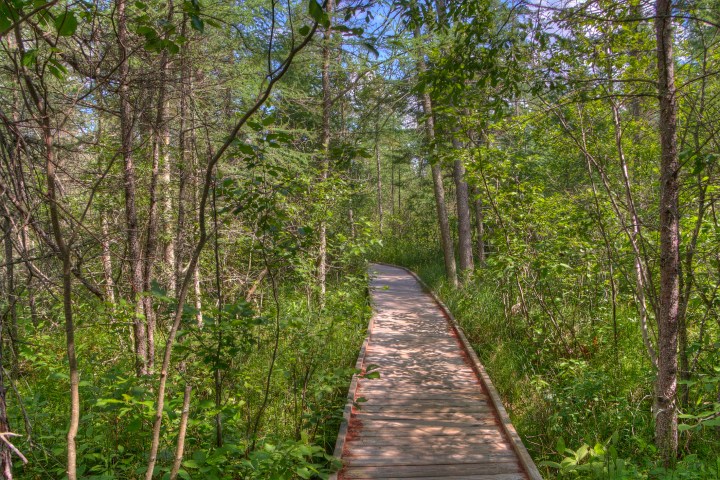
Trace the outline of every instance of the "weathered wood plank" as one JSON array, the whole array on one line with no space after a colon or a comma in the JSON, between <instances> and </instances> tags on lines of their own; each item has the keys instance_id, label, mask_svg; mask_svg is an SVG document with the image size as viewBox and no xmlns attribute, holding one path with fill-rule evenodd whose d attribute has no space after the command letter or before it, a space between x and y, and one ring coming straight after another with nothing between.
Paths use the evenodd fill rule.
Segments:
<instances>
[{"instance_id":1,"label":"weathered wood plank","mask_svg":"<svg viewBox=\"0 0 720 480\"><path fill-rule=\"evenodd\" d=\"M443 427L421 426L389 429L368 424L363 426L361 432L351 429L350 431L355 438L363 436L385 436L389 435L409 437L457 436L455 437L470 436L492 435L502 439L502 431L499 426L491 428L487 427ZM503 441L508 441L504 438Z\"/></svg>"},{"instance_id":2,"label":"weathered wood plank","mask_svg":"<svg viewBox=\"0 0 720 480\"><path fill-rule=\"evenodd\" d=\"M440 454L436 455L429 453L425 455L413 455L389 456L383 455L379 456L367 457L345 456L344 461L348 468L359 466L390 466L421 465L434 466L438 465L475 464L488 464L495 465L501 463L510 463L517 464L517 458L514 452L503 454L452 454L444 455Z\"/></svg>"},{"instance_id":3,"label":"weathered wood plank","mask_svg":"<svg viewBox=\"0 0 720 480\"><path fill-rule=\"evenodd\" d=\"M491 443L469 444L455 442L453 443L447 442L443 444L433 443L421 444L416 443L409 445L381 445L375 444L353 445L352 452L352 457L378 457L395 456L404 458L408 456L420 456L440 454L444 455L477 454L512 454L513 450L507 443Z\"/></svg>"},{"instance_id":4,"label":"weathered wood plank","mask_svg":"<svg viewBox=\"0 0 720 480\"><path fill-rule=\"evenodd\" d=\"M527 477L522 473L491 474L487 475L458 475L450 473L452 474L440 476L416 476L410 478L420 478L423 480L448 480L450 477L453 480L523 480ZM385 480L404 480L409 477L381 477ZM358 480L369 480L373 478L381 478L379 477L365 477L356 479Z\"/></svg>"},{"instance_id":5,"label":"weathered wood plank","mask_svg":"<svg viewBox=\"0 0 720 480\"><path fill-rule=\"evenodd\" d=\"M372 466L348 468L342 473L342 478L352 479L367 478L387 479L388 478L412 478L433 477L435 476L444 477L472 475L518 474L522 472L518 463L507 463L485 464L457 464L455 465L445 464L430 466L426 465L390 466Z\"/></svg>"}]
</instances>

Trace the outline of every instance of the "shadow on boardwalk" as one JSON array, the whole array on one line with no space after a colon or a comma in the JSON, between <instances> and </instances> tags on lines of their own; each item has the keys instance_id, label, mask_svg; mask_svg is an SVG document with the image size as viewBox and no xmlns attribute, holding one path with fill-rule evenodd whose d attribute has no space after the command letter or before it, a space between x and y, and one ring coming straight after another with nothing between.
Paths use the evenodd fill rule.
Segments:
<instances>
[{"instance_id":1,"label":"shadow on boardwalk","mask_svg":"<svg viewBox=\"0 0 720 480\"><path fill-rule=\"evenodd\" d=\"M358 369L376 365L381 378L372 379L356 377L351 387L345 421L340 433L335 454L343 460L344 467L337 475L337 479L392 479L396 478L501 480L540 479L540 475L510 424L495 392L473 352L469 351L466 341L442 307L422 286L412 274L401 268L373 264L371 287L374 312L367 339L358 362Z\"/></svg>"}]
</instances>

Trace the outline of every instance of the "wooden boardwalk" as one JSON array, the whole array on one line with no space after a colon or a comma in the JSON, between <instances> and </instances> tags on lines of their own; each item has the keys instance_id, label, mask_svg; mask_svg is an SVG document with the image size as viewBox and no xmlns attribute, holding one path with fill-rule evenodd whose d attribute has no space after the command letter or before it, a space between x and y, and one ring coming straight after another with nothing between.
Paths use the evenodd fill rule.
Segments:
<instances>
[{"instance_id":1,"label":"wooden boardwalk","mask_svg":"<svg viewBox=\"0 0 720 480\"><path fill-rule=\"evenodd\" d=\"M374 379L356 376L351 385L344 420L334 453L345 465L334 479L398 479L402 478L484 480L541 480L540 475L512 426L494 388L464 336L445 307L423 288L414 275L401 268L375 264L371 266L372 279L371 284L374 313L357 365L363 371L376 364L381 377Z\"/></svg>"}]
</instances>

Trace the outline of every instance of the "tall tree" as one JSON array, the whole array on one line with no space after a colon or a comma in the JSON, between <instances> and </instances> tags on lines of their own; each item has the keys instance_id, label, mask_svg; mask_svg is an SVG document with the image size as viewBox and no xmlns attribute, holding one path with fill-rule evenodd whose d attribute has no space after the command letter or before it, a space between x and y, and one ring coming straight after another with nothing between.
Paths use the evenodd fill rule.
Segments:
<instances>
[{"instance_id":1,"label":"tall tree","mask_svg":"<svg viewBox=\"0 0 720 480\"><path fill-rule=\"evenodd\" d=\"M673 46L673 2L669 0L657 0L655 8L655 22L657 53L658 89L660 111L659 126L661 149L660 174L660 287L657 323L658 327L658 366L654 406L656 443L666 465L671 464L676 459L678 444L677 408L676 404L679 295L680 240L679 223L679 175L680 167L677 145L677 104L675 82Z\"/></svg>"},{"instance_id":2,"label":"tall tree","mask_svg":"<svg viewBox=\"0 0 720 480\"><path fill-rule=\"evenodd\" d=\"M432 99L429 92L424 89L421 93L421 98L425 128L426 147L429 154L435 201L446 275L449 282L454 286L458 286L458 279L453 242L451 234L444 187L441 160L433 153L437 151L435 125ZM427 74L428 70L423 51L419 49L417 53L417 70L419 78ZM415 26L413 31L416 42L421 42L421 33L420 26Z\"/></svg>"}]
</instances>

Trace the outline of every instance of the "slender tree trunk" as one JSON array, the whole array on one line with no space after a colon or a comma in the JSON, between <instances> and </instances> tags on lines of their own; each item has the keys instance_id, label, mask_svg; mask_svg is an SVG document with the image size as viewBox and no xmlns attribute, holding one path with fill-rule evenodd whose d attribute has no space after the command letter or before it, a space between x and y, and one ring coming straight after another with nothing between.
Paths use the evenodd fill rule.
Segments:
<instances>
[{"instance_id":1,"label":"slender tree trunk","mask_svg":"<svg viewBox=\"0 0 720 480\"><path fill-rule=\"evenodd\" d=\"M195 301L196 317L196 322L201 329L204 323L202 309L202 294L200 280L200 276L199 267L196 263L193 275L194 297Z\"/></svg>"},{"instance_id":2,"label":"slender tree trunk","mask_svg":"<svg viewBox=\"0 0 720 480\"><path fill-rule=\"evenodd\" d=\"M32 325L36 328L39 324L39 320L37 310L35 291L33 283L34 276L30 267L29 262L25 261L27 275L26 286L28 297L28 303L30 310ZM29 227L25 222L21 228L21 246L23 254L22 253L24 259L29 259L31 240L29 233Z\"/></svg>"},{"instance_id":3,"label":"slender tree trunk","mask_svg":"<svg viewBox=\"0 0 720 480\"><path fill-rule=\"evenodd\" d=\"M458 241L459 269L461 273L473 270L474 267L472 245L472 233L469 204L469 198L468 185L465 180L465 168L462 160L458 158L454 161L453 170L453 177L456 189L456 206L458 217ZM463 144L453 137L453 146L458 156Z\"/></svg>"},{"instance_id":4,"label":"slender tree trunk","mask_svg":"<svg viewBox=\"0 0 720 480\"><path fill-rule=\"evenodd\" d=\"M66 344L70 381L70 418L67 436L67 474L69 480L77 480L77 457L76 438L79 427L80 414L79 373L75 347L72 289L72 266L69 246L65 244L61 227L59 209L57 205L58 200L56 192L56 166L53 154L53 143L51 133L51 129L47 113L44 108L42 112L43 132L46 154L46 166L48 197L48 201L54 238L62 260L62 281L63 309L65 321Z\"/></svg>"},{"instance_id":5,"label":"slender tree trunk","mask_svg":"<svg viewBox=\"0 0 720 480\"><path fill-rule=\"evenodd\" d=\"M331 130L330 125L332 101L331 94L330 66L332 29L329 25L324 32L324 39L322 53L323 62L322 67L322 91L323 95L322 124L322 136L321 140L322 152L320 180L325 189L328 178L330 163L330 148ZM327 265L327 223L324 217L319 224L319 250L318 269L319 301L321 306L325 305ZM332 22L335 0L328 0L326 4L326 11Z\"/></svg>"},{"instance_id":6,"label":"slender tree trunk","mask_svg":"<svg viewBox=\"0 0 720 480\"><path fill-rule=\"evenodd\" d=\"M401 170L402 169L398 168L398 189L397 187L398 193L398 205L397 207L398 213L401 213L402 208L401 199L402 184L401 175Z\"/></svg>"},{"instance_id":7,"label":"slender tree trunk","mask_svg":"<svg viewBox=\"0 0 720 480\"><path fill-rule=\"evenodd\" d=\"M628 234L634 254L634 265L638 306L642 337L651 362L655 367L657 363L657 354L649 335L648 327L649 319L646 298L646 292L649 286L649 277L643 261L642 251L640 242L642 238L640 228L641 222L635 206L627 163L622 142L622 132L619 109L616 103L612 102L614 132L616 147L620 164L627 207L630 215L631 227ZM608 189L608 194L612 193Z\"/></svg>"},{"instance_id":8,"label":"slender tree trunk","mask_svg":"<svg viewBox=\"0 0 720 480\"><path fill-rule=\"evenodd\" d=\"M184 454L185 441L189 416L190 408L191 392L192 388L189 384L185 386L182 410L181 415L177 442L175 452L174 460L170 475L170 480L174 480L177 478L182 462Z\"/></svg>"},{"instance_id":9,"label":"slender tree trunk","mask_svg":"<svg viewBox=\"0 0 720 480\"><path fill-rule=\"evenodd\" d=\"M3 228L5 263L6 264L5 293L8 307L8 315L10 322L6 329L10 334L10 343L13 353L15 363L18 359L18 326L17 303L18 298L16 294L14 261L13 240L13 232L11 219L5 216Z\"/></svg>"},{"instance_id":10,"label":"slender tree trunk","mask_svg":"<svg viewBox=\"0 0 720 480\"><path fill-rule=\"evenodd\" d=\"M390 183L391 191L391 214L394 218L395 212L395 177L395 164L392 160L391 163L391 185Z\"/></svg>"},{"instance_id":11,"label":"slender tree trunk","mask_svg":"<svg viewBox=\"0 0 720 480\"><path fill-rule=\"evenodd\" d=\"M52 235L60 258L62 262L62 282L63 314L65 322L66 348L68 363L70 394L70 406L68 431L66 436L67 446L67 472L68 480L77 480L77 454L76 437L79 429L80 413L79 374L74 333L72 278L73 277L70 246L66 243L61 227L60 210L58 206L57 183L57 167L54 155L52 129L50 115L50 111L46 97L41 97L23 66L22 75L29 94L34 104L43 139L45 159L45 171L47 190L47 207L49 211L52 229ZM21 54L25 54L20 27L16 25L14 31L18 48Z\"/></svg>"},{"instance_id":12,"label":"slender tree trunk","mask_svg":"<svg viewBox=\"0 0 720 480\"><path fill-rule=\"evenodd\" d=\"M166 88L169 66L168 54L166 50L161 55L160 75L158 85L157 111L153 132L152 155L152 169L149 193L149 208L143 266L143 292L150 292L153 270L157 249L159 225L158 184L160 177L160 165L161 157L165 157L165 163L167 163L166 142L168 138ZM147 339L146 356L146 373L152 373L154 369L155 357L155 337L156 321L152 298L148 295L143 295L143 306L146 322L146 335ZM171 24L173 12L173 1L168 1L167 21ZM169 199L167 192L162 192L161 195ZM166 41L169 35L165 33Z\"/></svg>"},{"instance_id":13,"label":"slender tree trunk","mask_svg":"<svg viewBox=\"0 0 720 480\"><path fill-rule=\"evenodd\" d=\"M170 136L170 123L168 117L168 111L170 104L167 93L167 83L169 79L171 62L169 61L167 51L163 51L161 62L161 76L158 97L158 105L157 128L159 129L158 150L160 164L159 168L160 172L159 181L159 201L162 212L159 226L164 244L163 249L163 256L165 265L171 272L168 287L174 287L173 278L175 259L174 243L171 238L171 231L173 211L172 212L171 175ZM167 21L171 23L174 12L174 2L168 1Z\"/></svg>"},{"instance_id":14,"label":"slender tree trunk","mask_svg":"<svg viewBox=\"0 0 720 480\"><path fill-rule=\"evenodd\" d=\"M672 0L657 0L655 26L656 31L660 114L660 131L661 151L660 174L660 291L658 314L658 368L655 391L654 413L655 417L655 442L665 464L670 466L676 459L678 446L677 413L675 398L677 383L678 312L679 306L679 192L678 176L680 167L677 150L676 131L677 106L674 73L672 14Z\"/></svg>"},{"instance_id":15,"label":"slender tree trunk","mask_svg":"<svg viewBox=\"0 0 720 480\"><path fill-rule=\"evenodd\" d=\"M177 215L175 232L173 244L174 262L173 268L174 272L170 290L177 295L180 284L184 275L183 266L185 259L184 245L185 231L187 197L191 170L188 160L188 138L187 134L188 94L187 82L190 76L188 69L188 46L186 42L181 46L180 59L180 91L179 124L178 142L179 156L178 166L179 176ZM180 35L187 37L187 17L184 16Z\"/></svg>"},{"instance_id":16,"label":"slender tree trunk","mask_svg":"<svg viewBox=\"0 0 720 480\"><path fill-rule=\"evenodd\" d=\"M458 280L455 260L453 243L451 235L448 214L445 197L445 193L440 162L432 154L431 163L431 169L433 181L435 200L441 236L441 241L447 279L455 288L458 284ZM432 100L428 92L423 92L422 96L423 106L423 111L425 118L425 130L428 147L432 153L435 151L435 129L433 115ZM418 53L418 71L421 75L427 71L427 67L424 60L422 52ZM416 39L420 37L420 30L416 28L414 34Z\"/></svg>"},{"instance_id":17,"label":"slender tree trunk","mask_svg":"<svg viewBox=\"0 0 720 480\"><path fill-rule=\"evenodd\" d=\"M382 192L381 166L381 162L379 140L379 128L378 121L376 118L375 123L375 135L374 150L376 166L376 173L377 179L376 183L377 197L378 220L379 226L379 233L382 234L383 226L383 215Z\"/></svg>"},{"instance_id":18,"label":"slender tree trunk","mask_svg":"<svg viewBox=\"0 0 720 480\"><path fill-rule=\"evenodd\" d=\"M0 431L5 432L10 432L10 427L7 413L6 394L4 372L5 363L4 352L5 315L0 315ZM5 237L5 252L4 259L6 266L6 283L4 292L11 314L15 311L14 287L12 287L12 274L11 270L12 264L12 247L10 239L11 229L11 224L10 219L6 217L4 223L3 233ZM7 480L12 479L12 455L11 451L4 443L0 443L0 473L3 479Z\"/></svg>"},{"instance_id":19,"label":"slender tree trunk","mask_svg":"<svg viewBox=\"0 0 720 480\"><path fill-rule=\"evenodd\" d=\"M127 26L126 0L117 0L118 32L118 41L120 50L119 83L121 146L124 162L124 186L127 238L130 266L131 301L134 305L133 327L136 363L136 372L138 376L147 374L147 332L143 317L143 271L136 202L136 173L134 160L132 152L132 136L133 126L132 107L130 102L129 91L128 33Z\"/></svg>"},{"instance_id":20,"label":"slender tree trunk","mask_svg":"<svg viewBox=\"0 0 720 480\"><path fill-rule=\"evenodd\" d=\"M104 213L101 222L102 233L101 242L101 254L103 270L106 301L114 306L115 303L114 282L112 274L112 260L110 246L109 228L108 219Z\"/></svg>"},{"instance_id":21,"label":"slender tree trunk","mask_svg":"<svg viewBox=\"0 0 720 480\"><path fill-rule=\"evenodd\" d=\"M476 233L476 253L478 262L480 265L484 265L486 261L485 241L484 222L483 202L478 190L476 187L472 187L473 204L475 213Z\"/></svg>"}]
</instances>

